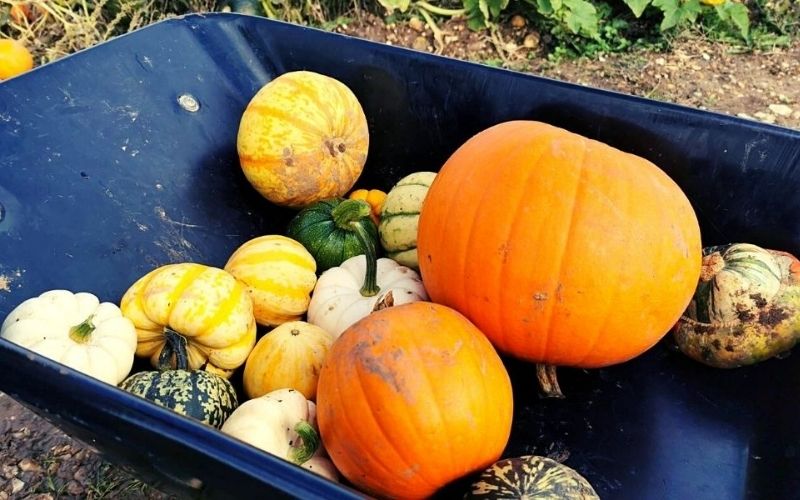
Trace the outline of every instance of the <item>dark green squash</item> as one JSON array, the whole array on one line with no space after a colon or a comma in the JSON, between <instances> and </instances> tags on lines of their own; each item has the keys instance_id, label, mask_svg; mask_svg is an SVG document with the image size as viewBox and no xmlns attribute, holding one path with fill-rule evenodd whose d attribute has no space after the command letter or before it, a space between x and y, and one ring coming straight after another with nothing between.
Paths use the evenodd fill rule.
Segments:
<instances>
[{"instance_id":1,"label":"dark green squash","mask_svg":"<svg viewBox=\"0 0 800 500\"><path fill-rule=\"evenodd\" d=\"M690 358L710 366L720 368L733 368L760 362L790 350L800 338L800 261L788 253L766 249L751 244L740 243L721 246L708 247L703 250L703 266L697 289L686 311L673 328L673 335L679 349Z\"/></svg>"},{"instance_id":2,"label":"dark green squash","mask_svg":"<svg viewBox=\"0 0 800 500\"><path fill-rule=\"evenodd\" d=\"M365 250L356 233L356 229L360 229L378 247L378 229L370 217L371 207L363 200L347 200L340 197L324 200L302 210L290 221L287 231L289 237L301 243L313 256L317 264L317 272L321 273L330 268L338 266L346 260L357 255L365 254Z\"/></svg>"},{"instance_id":3,"label":"dark green squash","mask_svg":"<svg viewBox=\"0 0 800 500\"><path fill-rule=\"evenodd\" d=\"M592 500L600 498L589 482L573 469L549 458L530 455L500 460L484 471L472 485L463 498L508 499L528 498L560 500Z\"/></svg>"},{"instance_id":4,"label":"dark green squash","mask_svg":"<svg viewBox=\"0 0 800 500\"><path fill-rule=\"evenodd\" d=\"M136 372L121 383L120 388L181 414L194 418L219 429L238 405L237 396L234 388L228 380L204 370L186 370L187 366L185 338L178 334L171 335L167 331L167 337L172 349L164 349L159 360L159 371ZM170 369L170 358L173 352L176 360L177 369Z\"/></svg>"}]
</instances>

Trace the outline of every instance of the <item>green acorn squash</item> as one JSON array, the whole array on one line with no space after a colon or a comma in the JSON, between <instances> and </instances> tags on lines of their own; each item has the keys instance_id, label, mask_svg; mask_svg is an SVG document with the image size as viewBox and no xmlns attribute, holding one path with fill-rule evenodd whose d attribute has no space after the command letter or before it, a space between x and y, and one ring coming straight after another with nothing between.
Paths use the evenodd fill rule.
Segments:
<instances>
[{"instance_id":1,"label":"green acorn squash","mask_svg":"<svg viewBox=\"0 0 800 500\"><path fill-rule=\"evenodd\" d=\"M587 480L573 469L554 460L544 457L530 455L500 460L486 469L472 485L463 498L510 499L534 498L545 500L595 500L600 498Z\"/></svg>"},{"instance_id":2,"label":"green acorn squash","mask_svg":"<svg viewBox=\"0 0 800 500\"><path fill-rule=\"evenodd\" d=\"M321 273L330 268L338 266L346 260L357 255L364 254L366 250L356 234L356 230L363 230L365 234L377 247L378 241L377 228L370 216L371 207L364 200L347 200L341 197L324 200L302 210L290 221L287 232L289 237L301 243L315 259L317 266L317 272Z\"/></svg>"},{"instance_id":3,"label":"green acorn squash","mask_svg":"<svg viewBox=\"0 0 800 500\"><path fill-rule=\"evenodd\" d=\"M187 370L186 339L178 334L167 330L166 335L172 349L164 349L159 360L159 371L148 371L135 373L119 384L122 389L186 416L194 418L219 429L237 407L238 403L235 389L228 380L205 370ZM171 352L175 353L177 369L170 369L170 360L168 356Z\"/></svg>"}]
</instances>

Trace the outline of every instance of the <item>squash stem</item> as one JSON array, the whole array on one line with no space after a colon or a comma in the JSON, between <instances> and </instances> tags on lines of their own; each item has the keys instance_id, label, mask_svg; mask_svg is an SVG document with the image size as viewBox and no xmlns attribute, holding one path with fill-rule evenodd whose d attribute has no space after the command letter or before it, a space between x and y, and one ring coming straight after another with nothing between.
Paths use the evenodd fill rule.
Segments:
<instances>
[{"instance_id":1,"label":"squash stem","mask_svg":"<svg viewBox=\"0 0 800 500\"><path fill-rule=\"evenodd\" d=\"M556 366L538 363L536 365L536 370L537 378L541 392L544 397L561 399L565 398L558 383L556 372Z\"/></svg>"},{"instance_id":2,"label":"squash stem","mask_svg":"<svg viewBox=\"0 0 800 500\"><path fill-rule=\"evenodd\" d=\"M377 265L376 252L373 241L370 238L365 228L359 222L353 222L352 226L362 245L365 249L366 267L364 283L360 291L361 295L365 297L370 297L375 295L381 290L377 283Z\"/></svg>"},{"instance_id":3,"label":"squash stem","mask_svg":"<svg viewBox=\"0 0 800 500\"><path fill-rule=\"evenodd\" d=\"M363 297L370 297L375 295L381 290L377 284L377 262L376 249L373 241L367 232L363 224L364 220L371 220L371 206L363 200L349 199L343 201L332 210L332 216L336 225L341 228L355 233L365 252L366 264L365 280L360 292Z\"/></svg>"},{"instance_id":4,"label":"squash stem","mask_svg":"<svg viewBox=\"0 0 800 500\"><path fill-rule=\"evenodd\" d=\"M166 343L159 356L158 365L159 370L163 371L172 369L183 370L188 370L187 341L185 337L171 328L164 326L164 334ZM174 369L172 365L173 355L175 360Z\"/></svg>"},{"instance_id":5,"label":"squash stem","mask_svg":"<svg viewBox=\"0 0 800 500\"><path fill-rule=\"evenodd\" d=\"M81 344L89 342L92 333L96 328L92 322L95 314L92 314L79 324L70 328L69 335L70 339Z\"/></svg>"},{"instance_id":6,"label":"squash stem","mask_svg":"<svg viewBox=\"0 0 800 500\"><path fill-rule=\"evenodd\" d=\"M319 435L314 427L306 421L301 421L296 424L294 430L300 437L303 443L295 443L295 446L291 449L289 458L295 463L299 465L309 460L316 452L320 445Z\"/></svg>"}]
</instances>

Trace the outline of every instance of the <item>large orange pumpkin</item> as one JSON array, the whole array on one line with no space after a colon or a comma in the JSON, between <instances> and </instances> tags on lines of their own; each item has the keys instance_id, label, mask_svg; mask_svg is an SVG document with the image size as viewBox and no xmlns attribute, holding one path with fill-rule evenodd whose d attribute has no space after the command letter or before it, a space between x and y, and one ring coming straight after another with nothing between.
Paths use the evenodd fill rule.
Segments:
<instances>
[{"instance_id":1,"label":"large orange pumpkin","mask_svg":"<svg viewBox=\"0 0 800 500\"><path fill-rule=\"evenodd\" d=\"M275 204L299 208L307 206L324 199L342 196L348 192L362 172L367 156L369 141L367 121L361 105L351 90L338 80L311 71L295 71L282 74L262 87L251 100L243 114L237 136L237 149L244 174L253 187L263 196Z\"/></svg>"},{"instance_id":2,"label":"large orange pumpkin","mask_svg":"<svg viewBox=\"0 0 800 500\"><path fill-rule=\"evenodd\" d=\"M421 275L432 300L454 308L474 322L500 350L519 358L547 365L566 365L589 368L606 366L630 360L658 342L676 322L691 299L700 273L702 257L698 220L685 194L662 170L647 160L556 127L533 121L515 121L498 124L474 136L455 152L443 166L426 197L419 224L418 246Z\"/></svg>"},{"instance_id":3,"label":"large orange pumpkin","mask_svg":"<svg viewBox=\"0 0 800 500\"><path fill-rule=\"evenodd\" d=\"M337 469L356 486L368 493L382 497L420 498L429 496L451 481L488 466L499 458L507 443L511 427L513 404L510 379L497 353L482 333L461 314L444 306L427 302L415 302L377 311L348 328L331 347L320 374L317 395L317 418L323 442Z\"/></svg>"}]
</instances>

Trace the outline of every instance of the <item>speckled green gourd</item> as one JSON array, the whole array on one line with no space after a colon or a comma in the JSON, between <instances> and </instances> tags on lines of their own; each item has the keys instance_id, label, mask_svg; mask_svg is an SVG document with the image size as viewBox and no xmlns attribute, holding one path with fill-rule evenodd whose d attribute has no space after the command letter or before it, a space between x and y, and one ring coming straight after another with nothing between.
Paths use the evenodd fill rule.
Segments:
<instances>
[{"instance_id":1,"label":"speckled green gourd","mask_svg":"<svg viewBox=\"0 0 800 500\"><path fill-rule=\"evenodd\" d=\"M472 485L463 498L504 499L578 500L599 500L599 497L589 482L575 470L554 460L544 457L530 455L500 460L484 471Z\"/></svg>"},{"instance_id":2,"label":"speckled green gourd","mask_svg":"<svg viewBox=\"0 0 800 500\"><path fill-rule=\"evenodd\" d=\"M415 172L401 179L388 193L382 208L378 230L381 244L388 257L405 266L418 270L417 242L418 222L424 200L431 185L436 176L435 172Z\"/></svg>"},{"instance_id":3,"label":"speckled green gourd","mask_svg":"<svg viewBox=\"0 0 800 500\"><path fill-rule=\"evenodd\" d=\"M687 309L673 329L673 336L681 352L700 363L719 368L733 368L760 362L790 350L800 339L800 261L788 253L766 249L750 244L739 243L705 248L703 252L703 265L698 287Z\"/></svg>"},{"instance_id":4,"label":"speckled green gourd","mask_svg":"<svg viewBox=\"0 0 800 500\"><path fill-rule=\"evenodd\" d=\"M119 384L122 389L186 416L194 418L212 426L219 428L237 407L238 403L235 389L228 380L204 370L187 370L185 343L185 339L175 332L169 332L168 338L176 357L178 369L168 369L169 361L164 355L159 361L160 371L148 371L135 373Z\"/></svg>"},{"instance_id":5,"label":"speckled green gourd","mask_svg":"<svg viewBox=\"0 0 800 500\"><path fill-rule=\"evenodd\" d=\"M319 202L302 210L290 221L287 231L289 237L301 243L315 259L317 266L317 272L321 273L330 268L339 266L344 261L354 256L364 254L365 250L354 230L353 224L359 225L369 239L377 245L378 237L377 227L370 217L370 206L362 200L346 200L342 198L333 198ZM364 215L353 209L357 204L363 211Z\"/></svg>"}]
</instances>

